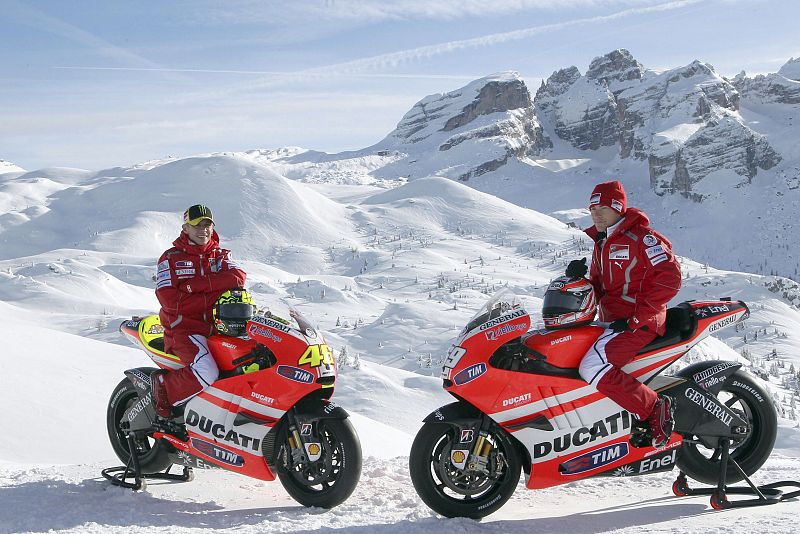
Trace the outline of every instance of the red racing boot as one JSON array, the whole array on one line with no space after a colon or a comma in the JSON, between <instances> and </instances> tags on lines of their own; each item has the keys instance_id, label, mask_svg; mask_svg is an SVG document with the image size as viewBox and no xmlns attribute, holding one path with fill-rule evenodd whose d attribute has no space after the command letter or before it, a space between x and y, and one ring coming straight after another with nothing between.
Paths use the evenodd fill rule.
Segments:
<instances>
[{"instance_id":1,"label":"red racing boot","mask_svg":"<svg viewBox=\"0 0 800 534\"><path fill-rule=\"evenodd\" d=\"M657 400L651 413L646 420L651 429L652 441L652 446L658 448L664 446L670 439L674 426L674 419L673 417L674 407L672 399L668 396L664 395L660 395Z\"/></svg>"},{"instance_id":2,"label":"red racing boot","mask_svg":"<svg viewBox=\"0 0 800 534\"><path fill-rule=\"evenodd\" d=\"M151 396L157 415L166 419L170 417L172 412L172 407L168 399L167 390L164 378L166 371L162 370L152 372L150 375L151 383Z\"/></svg>"}]
</instances>

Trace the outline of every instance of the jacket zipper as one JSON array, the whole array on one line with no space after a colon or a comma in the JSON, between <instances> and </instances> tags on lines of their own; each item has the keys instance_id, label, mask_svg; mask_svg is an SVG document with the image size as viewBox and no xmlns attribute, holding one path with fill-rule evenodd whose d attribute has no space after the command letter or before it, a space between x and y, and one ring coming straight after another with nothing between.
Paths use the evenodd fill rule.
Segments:
<instances>
[{"instance_id":1,"label":"jacket zipper","mask_svg":"<svg viewBox=\"0 0 800 534\"><path fill-rule=\"evenodd\" d=\"M203 293L204 299L204 309L203 320L208 324L207 311L207 293ZM202 254L200 254L200 275L204 277L204 262L205 256Z\"/></svg>"}]
</instances>

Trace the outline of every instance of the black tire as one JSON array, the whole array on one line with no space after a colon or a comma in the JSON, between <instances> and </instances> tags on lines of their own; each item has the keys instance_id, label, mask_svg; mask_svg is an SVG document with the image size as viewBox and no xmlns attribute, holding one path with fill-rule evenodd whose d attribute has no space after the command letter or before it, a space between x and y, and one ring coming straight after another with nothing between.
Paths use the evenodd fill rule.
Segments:
<instances>
[{"instance_id":1,"label":"black tire","mask_svg":"<svg viewBox=\"0 0 800 534\"><path fill-rule=\"evenodd\" d=\"M276 470L282 485L291 496L302 505L326 508L332 508L344 502L353 492L360 478L362 461L360 441L351 423L345 419L319 419L317 425L322 447L322 455L317 461L294 463L291 459L290 447L288 441L288 426L284 423L279 431L276 445L278 449Z\"/></svg>"},{"instance_id":2,"label":"black tire","mask_svg":"<svg viewBox=\"0 0 800 534\"><path fill-rule=\"evenodd\" d=\"M730 457L738 463L748 476L757 471L771 454L777 434L777 414L768 393L754 380L740 369L727 379L717 398L751 424L751 432L742 440L731 444ZM701 483L716 485L719 481L721 448L711 449L692 443L684 443L676 463L679 468L689 477ZM732 463L727 470L727 483L734 483L744 479Z\"/></svg>"},{"instance_id":3,"label":"black tire","mask_svg":"<svg viewBox=\"0 0 800 534\"><path fill-rule=\"evenodd\" d=\"M126 410L139 400L138 391L126 377L115 388L108 405L107 412L107 429L112 448L119 459L126 465L130 459L130 454L126 434L120 429L120 422ZM170 452L171 446L148 437L136 441L137 455L141 471L146 474L155 473L165 470L173 463Z\"/></svg>"},{"instance_id":4,"label":"black tire","mask_svg":"<svg viewBox=\"0 0 800 534\"><path fill-rule=\"evenodd\" d=\"M451 445L457 441L457 428L449 424L427 422L417 434L410 450L409 465L412 482L421 499L434 511L446 517L463 517L479 519L488 515L501 508L514 492L520 477L521 465L520 457L511 437L503 430L495 427L490 432L488 440L493 445L490 457L491 475L468 473L452 465L450 458Z\"/></svg>"}]
</instances>

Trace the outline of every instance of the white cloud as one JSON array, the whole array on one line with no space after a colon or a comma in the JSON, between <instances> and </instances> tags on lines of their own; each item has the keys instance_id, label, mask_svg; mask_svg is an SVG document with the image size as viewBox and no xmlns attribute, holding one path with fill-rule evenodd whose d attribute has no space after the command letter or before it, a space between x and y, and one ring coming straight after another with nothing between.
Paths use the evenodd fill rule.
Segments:
<instances>
[{"instance_id":1,"label":"white cloud","mask_svg":"<svg viewBox=\"0 0 800 534\"><path fill-rule=\"evenodd\" d=\"M512 31L492 34L474 38L452 41L397 51L324 66L300 70L290 73L284 73L278 78L271 76L265 79L242 83L225 89L190 96L190 98L211 99L225 97L241 92L262 90L293 83L297 83L324 77L341 76L352 76L371 71L396 68L400 65L472 48L487 47L530 38L539 35L578 26L604 23L627 17L675 10L701 3L708 0L674 0L644 7L635 7L609 14L575 19Z\"/></svg>"},{"instance_id":2,"label":"white cloud","mask_svg":"<svg viewBox=\"0 0 800 534\"><path fill-rule=\"evenodd\" d=\"M583 9L628 6L649 6L659 3L653 0L502 0L491 2L484 0L397 0L389 2L382 0L340 0L265 2L258 0L227 1L222 8L216 2L199 7L197 2L192 2L193 20L201 20L207 24L254 23L277 25L304 23L310 19L318 23L366 23L390 20L449 20L485 16L497 16L516 12L545 11L549 12L573 9Z\"/></svg>"}]
</instances>

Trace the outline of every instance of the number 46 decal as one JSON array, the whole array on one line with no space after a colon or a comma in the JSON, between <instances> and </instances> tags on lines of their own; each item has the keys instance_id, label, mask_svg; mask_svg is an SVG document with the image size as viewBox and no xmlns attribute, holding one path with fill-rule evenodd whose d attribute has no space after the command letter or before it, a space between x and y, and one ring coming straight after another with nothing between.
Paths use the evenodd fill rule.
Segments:
<instances>
[{"instance_id":1,"label":"number 46 decal","mask_svg":"<svg viewBox=\"0 0 800 534\"><path fill-rule=\"evenodd\" d=\"M299 359L298 361L298 365L309 365L313 368L323 365L333 365L334 361L332 351L326 344L321 344L317 345L310 345Z\"/></svg>"}]
</instances>

